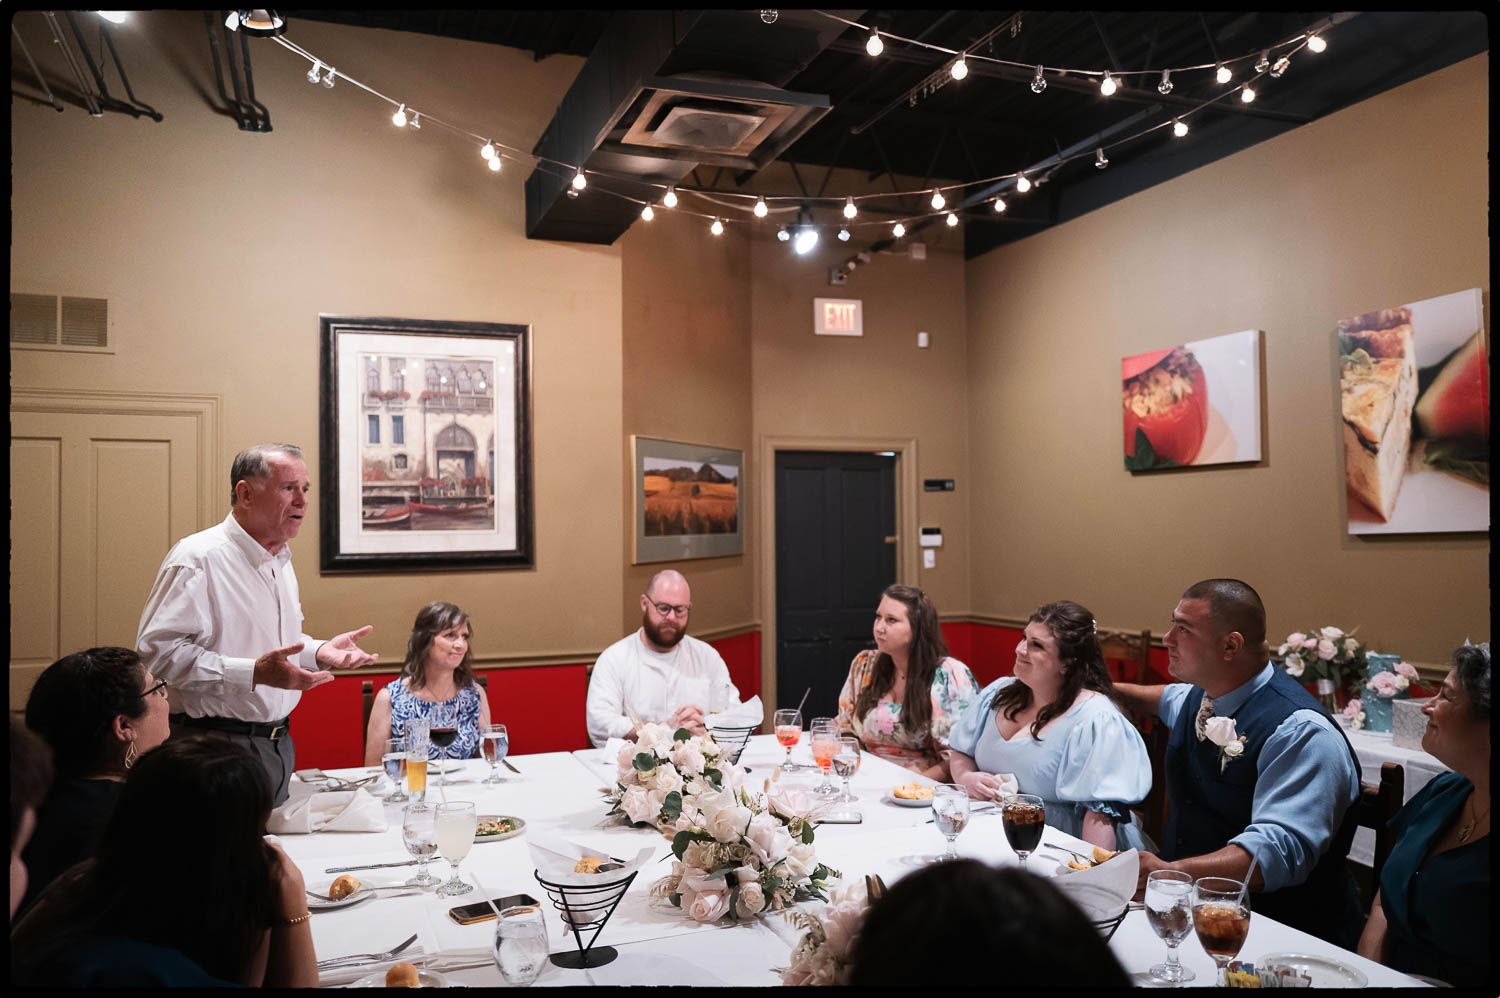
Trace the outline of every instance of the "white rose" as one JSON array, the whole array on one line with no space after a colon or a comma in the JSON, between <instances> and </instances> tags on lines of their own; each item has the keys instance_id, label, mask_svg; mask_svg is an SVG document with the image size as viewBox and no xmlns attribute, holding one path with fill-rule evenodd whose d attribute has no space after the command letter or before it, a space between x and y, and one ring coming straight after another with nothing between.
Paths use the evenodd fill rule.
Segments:
<instances>
[{"instance_id":1,"label":"white rose","mask_svg":"<svg viewBox=\"0 0 1500 998\"><path fill-rule=\"evenodd\" d=\"M1216 745L1223 747L1236 740L1235 724L1233 718L1225 717L1210 717L1205 724L1205 733L1207 738Z\"/></svg>"},{"instance_id":2,"label":"white rose","mask_svg":"<svg viewBox=\"0 0 1500 998\"><path fill-rule=\"evenodd\" d=\"M622 800L622 808L632 822L649 822L655 819L660 809L660 805L653 801L650 794L641 787L630 787L625 793Z\"/></svg>"},{"instance_id":3,"label":"white rose","mask_svg":"<svg viewBox=\"0 0 1500 998\"><path fill-rule=\"evenodd\" d=\"M1344 632L1336 627L1329 626L1321 628L1320 633L1323 638L1330 640L1334 640L1344 637Z\"/></svg>"},{"instance_id":4,"label":"white rose","mask_svg":"<svg viewBox=\"0 0 1500 998\"><path fill-rule=\"evenodd\" d=\"M703 753L688 742L675 748L671 755L671 761L680 772L691 775L695 775L704 771L705 759Z\"/></svg>"},{"instance_id":5,"label":"white rose","mask_svg":"<svg viewBox=\"0 0 1500 998\"><path fill-rule=\"evenodd\" d=\"M625 771L633 771L633 762L635 757L641 750L637 744L632 742L626 742L619 751L617 759L617 765L620 770Z\"/></svg>"},{"instance_id":6,"label":"white rose","mask_svg":"<svg viewBox=\"0 0 1500 998\"><path fill-rule=\"evenodd\" d=\"M739 788L743 785L745 778L744 772L740 767L725 761L718 767L723 777L722 783L726 790L734 790Z\"/></svg>"},{"instance_id":7,"label":"white rose","mask_svg":"<svg viewBox=\"0 0 1500 998\"><path fill-rule=\"evenodd\" d=\"M722 807L706 817L706 829L720 842L734 842L745 832L752 818L750 810L742 806Z\"/></svg>"},{"instance_id":8,"label":"white rose","mask_svg":"<svg viewBox=\"0 0 1500 998\"><path fill-rule=\"evenodd\" d=\"M765 906L765 895L757 879L747 883L742 881L738 891L736 903L736 913L742 919L750 918L759 913Z\"/></svg>"},{"instance_id":9,"label":"white rose","mask_svg":"<svg viewBox=\"0 0 1500 998\"><path fill-rule=\"evenodd\" d=\"M1358 641L1354 638L1351 637L1344 640L1343 645L1345 652L1352 655L1358 650Z\"/></svg>"},{"instance_id":10,"label":"white rose","mask_svg":"<svg viewBox=\"0 0 1500 998\"><path fill-rule=\"evenodd\" d=\"M1230 759L1238 758L1244 753L1244 744L1237 740L1235 740L1223 745L1223 754Z\"/></svg>"},{"instance_id":11,"label":"white rose","mask_svg":"<svg viewBox=\"0 0 1500 998\"><path fill-rule=\"evenodd\" d=\"M799 842L791 846L787 851L785 867L788 876L796 882L810 877L817 865L814 845L810 843L803 844Z\"/></svg>"},{"instance_id":12,"label":"white rose","mask_svg":"<svg viewBox=\"0 0 1500 998\"><path fill-rule=\"evenodd\" d=\"M696 840L692 840L686 847L684 851L682 861L686 866L702 870L707 864L706 853L709 847L708 843Z\"/></svg>"},{"instance_id":13,"label":"white rose","mask_svg":"<svg viewBox=\"0 0 1500 998\"><path fill-rule=\"evenodd\" d=\"M666 793L682 790L683 782L681 775L668 763L663 763L655 772L654 789Z\"/></svg>"},{"instance_id":14,"label":"white rose","mask_svg":"<svg viewBox=\"0 0 1500 998\"><path fill-rule=\"evenodd\" d=\"M792 844L791 838L781 823L766 813L754 816L750 821L744 836L757 858L765 865L769 866L774 864L786 855Z\"/></svg>"},{"instance_id":15,"label":"white rose","mask_svg":"<svg viewBox=\"0 0 1500 998\"><path fill-rule=\"evenodd\" d=\"M1287 653L1290 646L1286 643L1282 643L1277 650L1277 654L1284 657Z\"/></svg>"},{"instance_id":16,"label":"white rose","mask_svg":"<svg viewBox=\"0 0 1500 998\"><path fill-rule=\"evenodd\" d=\"M689 916L701 923L710 923L716 921L728 911L728 894L727 890L697 892L687 907Z\"/></svg>"},{"instance_id":17,"label":"white rose","mask_svg":"<svg viewBox=\"0 0 1500 998\"><path fill-rule=\"evenodd\" d=\"M1294 677L1299 677L1304 674L1305 668L1299 656L1293 654L1286 656L1284 662L1285 670L1288 675Z\"/></svg>"}]
</instances>

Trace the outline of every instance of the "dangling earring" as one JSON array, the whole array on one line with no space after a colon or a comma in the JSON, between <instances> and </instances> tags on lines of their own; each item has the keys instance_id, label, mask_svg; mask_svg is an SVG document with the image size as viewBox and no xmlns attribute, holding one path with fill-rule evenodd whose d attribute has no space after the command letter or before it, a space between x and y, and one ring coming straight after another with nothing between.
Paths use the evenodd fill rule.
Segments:
<instances>
[{"instance_id":1,"label":"dangling earring","mask_svg":"<svg viewBox=\"0 0 1500 998\"><path fill-rule=\"evenodd\" d=\"M124 759L124 768L127 772L132 768L138 757L137 751L133 739L127 743L127 750Z\"/></svg>"}]
</instances>

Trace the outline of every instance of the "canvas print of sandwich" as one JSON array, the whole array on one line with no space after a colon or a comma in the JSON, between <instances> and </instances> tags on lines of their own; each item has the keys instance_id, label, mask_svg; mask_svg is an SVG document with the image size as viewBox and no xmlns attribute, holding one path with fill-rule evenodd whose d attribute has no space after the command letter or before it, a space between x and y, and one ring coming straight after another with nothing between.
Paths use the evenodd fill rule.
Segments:
<instances>
[{"instance_id":1,"label":"canvas print of sandwich","mask_svg":"<svg viewBox=\"0 0 1500 998\"><path fill-rule=\"evenodd\" d=\"M1489 529L1489 361L1480 289L1470 290L1343 319L1338 322L1340 407L1350 534L1475 531Z\"/></svg>"},{"instance_id":2,"label":"canvas print of sandwich","mask_svg":"<svg viewBox=\"0 0 1500 998\"><path fill-rule=\"evenodd\" d=\"M1121 367L1125 469L1137 471L1260 460L1261 455L1260 374L1259 330L1247 330L1124 358Z\"/></svg>"}]
</instances>

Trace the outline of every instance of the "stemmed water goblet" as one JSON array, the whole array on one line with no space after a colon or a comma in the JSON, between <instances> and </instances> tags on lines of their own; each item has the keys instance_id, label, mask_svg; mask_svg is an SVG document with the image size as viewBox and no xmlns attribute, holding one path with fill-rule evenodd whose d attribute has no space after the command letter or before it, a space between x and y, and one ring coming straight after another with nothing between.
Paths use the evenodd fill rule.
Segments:
<instances>
[{"instance_id":1,"label":"stemmed water goblet","mask_svg":"<svg viewBox=\"0 0 1500 998\"><path fill-rule=\"evenodd\" d=\"M1168 950L1166 962L1149 967L1151 979L1174 985L1181 985L1196 979L1195 972L1179 963L1177 955L1177 947L1193 928L1192 908L1193 878L1185 872L1173 870L1155 870L1148 875L1144 897L1145 908L1148 921L1155 933L1166 943Z\"/></svg>"},{"instance_id":2,"label":"stemmed water goblet","mask_svg":"<svg viewBox=\"0 0 1500 998\"><path fill-rule=\"evenodd\" d=\"M435 806L423 803L411 803L404 808L402 829L403 841L408 852L420 861L418 875L406 881L406 885L425 889L439 883L438 879L427 872L427 863L438 850L434 826ZM425 773L425 757L419 765Z\"/></svg>"},{"instance_id":3,"label":"stemmed water goblet","mask_svg":"<svg viewBox=\"0 0 1500 998\"><path fill-rule=\"evenodd\" d=\"M959 858L956 848L956 839L970 821L970 800L966 788L955 784L940 784L933 787L932 810L936 826L946 839L946 849L943 856L933 858L937 861L955 860Z\"/></svg>"},{"instance_id":4,"label":"stemmed water goblet","mask_svg":"<svg viewBox=\"0 0 1500 998\"><path fill-rule=\"evenodd\" d=\"M820 796L827 797L835 795L838 791L831 781L831 769L832 757L838 753L841 747L839 730L835 718L814 718L811 728L811 746L814 759L823 776L822 782L813 792Z\"/></svg>"},{"instance_id":5,"label":"stemmed water goblet","mask_svg":"<svg viewBox=\"0 0 1500 998\"><path fill-rule=\"evenodd\" d=\"M841 735L840 740L840 748L831 763L834 772L843 780L843 791L837 803L844 804L856 802L860 798L850 793L849 780L858 771L861 759L861 751L858 739L851 735Z\"/></svg>"},{"instance_id":6,"label":"stemmed water goblet","mask_svg":"<svg viewBox=\"0 0 1500 998\"><path fill-rule=\"evenodd\" d=\"M1008 842L1014 852L1020 857L1023 869L1025 870L1029 854L1037 848L1041 841L1045 827L1045 809L1043 799L1035 795L1013 794L1002 798L1001 809L1003 827Z\"/></svg>"},{"instance_id":7,"label":"stemmed water goblet","mask_svg":"<svg viewBox=\"0 0 1500 998\"><path fill-rule=\"evenodd\" d=\"M773 716L773 729L778 742L785 750L785 757L782 764L782 770L789 772L803 767L791 762L791 751L800 739L802 728L802 717L799 709L778 709Z\"/></svg>"},{"instance_id":8,"label":"stemmed water goblet","mask_svg":"<svg viewBox=\"0 0 1500 998\"><path fill-rule=\"evenodd\" d=\"M1217 967L1217 986L1226 987L1225 967L1238 953L1248 934L1251 911L1244 900L1245 886L1243 882L1219 877L1200 877L1193 884L1192 913L1193 926L1200 942Z\"/></svg>"},{"instance_id":9,"label":"stemmed water goblet","mask_svg":"<svg viewBox=\"0 0 1500 998\"><path fill-rule=\"evenodd\" d=\"M461 881L458 874L459 866L472 847L478 825L475 803L466 801L440 803L435 807L434 830L438 849L451 866L451 877L436 890L439 896L455 896L471 892L474 887Z\"/></svg>"},{"instance_id":10,"label":"stemmed water goblet","mask_svg":"<svg viewBox=\"0 0 1500 998\"><path fill-rule=\"evenodd\" d=\"M483 756L490 766L491 773L482 783L491 785L503 782L498 769L499 764L506 756L508 749L508 733L505 724L490 724L481 731L481 748Z\"/></svg>"},{"instance_id":11,"label":"stemmed water goblet","mask_svg":"<svg viewBox=\"0 0 1500 998\"><path fill-rule=\"evenodd\" d=\"M407 760L406 748L402 739L386 739L383 744L382 764L385 775L393 784L393 792L382 799L388 803L406 802L409 798L402 788L402 782L405 776Z\"/></svg>"}]
</instances>

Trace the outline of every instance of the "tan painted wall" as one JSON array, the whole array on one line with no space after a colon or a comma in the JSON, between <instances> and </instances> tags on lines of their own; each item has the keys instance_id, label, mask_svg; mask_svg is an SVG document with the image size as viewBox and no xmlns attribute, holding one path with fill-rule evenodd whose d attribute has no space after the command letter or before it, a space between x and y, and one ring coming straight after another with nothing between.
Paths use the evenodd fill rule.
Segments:
<instances>
[{"instance_id":1,"label":"tan painted wall","mask_svg":"<svg viewBox=\"0 0 1500 998\"><path fill-rule=\"evenodd\" d=\"M71 106L65 114L13 97L12 290L109 297L115 356L12 352L13 385L218 394L223 400L222 477L234 452L257 441L290 440L304 445L317 489L319 312L528 323L533 329L537 568L529 571L320 578L316 505L294 544L309 632L322 636L369 621L378 628L366 645L398 662L416 609L430 598L450 599L472 612L479 657L596 651L619 635L622 482L621 249L525 240L522 186L528 170L511 161L498 177L485 168L476 145L435 128L397 130L385 106L342 80L332 91L306 82L307 63L270 42L252 41L257 95L271 110L274 132L249 134L205 106L212 73L201 14L155 11L116 33L136 93L166 115L160 124L112 113L98 120ZM419 35L298 22L296 40L354 77L512 146L530 149L583 61L565 56L535 62L523 51ZM139 611L145 591L119 594Z\"/></svg>"},{"instance_id":2,"label":"tan painted wall","mask_svg":"<svg viewBox=\"0 0 1500 998\"><path fill-rule=\"evenodd\" d=\"M1480 55L972 262L967 272L974 521L973 590L975 612L1022 617L1044 600L1068 597L1084 602L1107 624L1164 631L1180 591L1201 576L1236 575L1255 585L1267 603L1272 637L1311 625L1359 626L1361 638L1416 660L1440 663L1466 636L1489 637L1489 538L1477 534L1354 538L1346 535L1333 328L1339 317L1479 286L1489 299L1488 170L1489 60ZM1267 428L1259 465L1135 476L1122 470L1118 375L1122 355L1249 328L1264 330Z\"/></svg>"},{"instance_id":3,"label":"tan painted wall","mask_svg":"<svg viewBox=\"0 0 1500 998\"><path fill-rule=\"evenodd\" d=\"M683 572L692 587L694 610L689 628L698 634L754 624L754 518L746 483L753 481L751 426L749 236L742 226L730 226L722 237L714 237L701 219L661 210L650 224L638 220L619 242L622 253L623 382L622 387L623 437L623 628L638 627L641 615L639 597L656 571L669 566ZM746 476L742 484L744 553L738 556L632 565L634 505L631 434L744 450Z\"/></svg>"}]
</instances>

